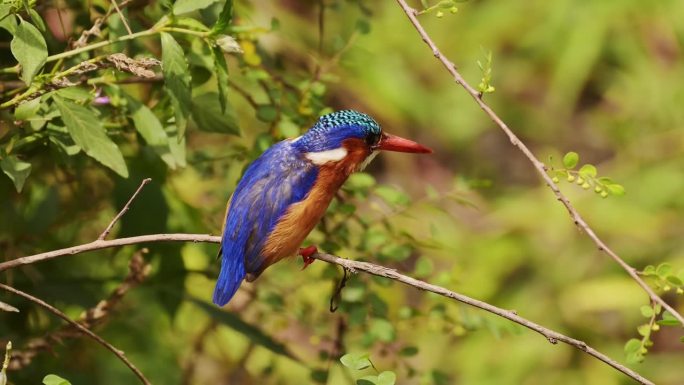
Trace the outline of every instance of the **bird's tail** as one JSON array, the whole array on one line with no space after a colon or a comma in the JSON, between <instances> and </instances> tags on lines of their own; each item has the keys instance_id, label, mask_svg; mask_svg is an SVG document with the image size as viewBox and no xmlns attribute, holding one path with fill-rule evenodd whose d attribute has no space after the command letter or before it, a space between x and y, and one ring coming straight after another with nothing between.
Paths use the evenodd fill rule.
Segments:
<instances>
[{"instance_id":1,"label":"bird's tail","mask_svg":"<svg viewBox=\"0 0 684 385\"><path fill-rule=\"evenodd\" d=\"M223 249L218 252L222 255L222 263L220 273L215 288L213 298L213 302L219 306L223 306L228 303L237 291L246 275L244 262L244 258L241 256L236 257L229 254Z\"/></svg>"}]
</instances>

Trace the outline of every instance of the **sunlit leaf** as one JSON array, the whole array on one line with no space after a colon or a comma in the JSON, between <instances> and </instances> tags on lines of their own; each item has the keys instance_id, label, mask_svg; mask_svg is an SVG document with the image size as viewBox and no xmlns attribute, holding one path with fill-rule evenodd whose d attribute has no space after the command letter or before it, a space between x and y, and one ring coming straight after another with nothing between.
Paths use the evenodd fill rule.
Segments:
<instances>
[{"instance_id":1,"label":"sunlit leaf","mask_svg":"<svg viewBox=\"0 0 684 385\"><path fill-rule=\"evenodd\" d=\"M203 9L214 3L219 0L179 0L174 3L173 10L173 15L179 15L190 12L200 9Z\"/></svg>"},{"instance_id":2,"label":"sunlit leaf","mask_svg":"<svg viewBox=\"0 0 684 385\"><path fill-rule=\"evenodd\" d=\"M71 383L67 380L58 376L53 374L48 374L50 375L45 376L42 382L45 385L71 385Z\"/></svg>"},{"instance_id":3,"label":"sunlit leaf","mask_svg":"<svg viewBox=\"0 0 684 385\"><path fill-rule=\"evenodd\" d=\"M592 178L596 177L597 173L597 170L595 166L590 164L585 164L580 168L579 173L583 178Z\"/></svg>"},{"instance_id":4,"label":"sunlit leaf","mask_svg":"<svg viewBox=\"0 0 684 385\"><path fill-rule=\"evenodd\" d=\"M17 192L21 192L23 188L26 179L29 175L31 171L31 164L20 160L20 159L13 155L9 155L3 157L0 161L0 166L5 174L11 179Z\"/></svg>"},{"instance_id":5,"label":"sunlit leaf","mask_svg":"<svg viewBox=\"0 0 684 385\"><path fill-rule=\"evenodd\" d=\"M82 148L86 154L108 167L124 178L128 177L128 170L121 152L116 144L108 137L106 132L100 121L93 111L86 107L77 104L68 100L55 96L53 99L61 114L62 119L70 135L76 144Z\"/></svg>"},{"instance_id":6,"label":"sunlit leaf","mask_svg":"<svg viewBox=\"0 0 684 385\"><path fill-rule=\"evenodd\" d=\"M182 48L170 34L166 33L161 33L162 57L162 70L165 81L165 86L171 98L178 130L179 137L185 136L184 135L192 103L191 97L190 76L187 62Z\"/></svg>"},{"instance_id":7,"label":"sunlit leaf","mask_svg":"<svg viewBox=\"0 0 684 385\"><path fill-rule=\"evenodd\" d=\"M45 40L37 28L24 20L20 20L20 22L17 26L12 40L10 45L12 53L21 66L21 79L29 85L33 82L33 78L41 69L45 63L48 55L47 46Z\"/></svg>"},{"instance_id":8,"label":"sunlit leaf","mask_svg":"<svg viewBox=\"0 0 684 385\"><path fill-rule=\"evenodd\" d=\"M563 164L565 168L570 169L574 168L578 163L579 161L579 157L578 153L574 152L569 152L564 155L563 160Z\"/></svg>"},{"instance_id":9,"label":"sunlit leaf","mask_svg":"<svg viewBox=\"0 0 684 385\"><path fill-rule=\"evenodd\" d=\"M358 370L362 370L367 368L371 366L371 364L368 358L368 354L366 353L356 354L358 353L349 353L344 355L340 358L340 362L345 366L351 369Z\"/></svg>"},{"instance_id":10,"label":"sunlit leaf","mask_svg":"<svg viewBox=\"0 0 684 385\"><path fill-rule=\"evenodd\" d=\"M211 31L212 35L220 34L226 31L230 25L232 19L233 5L233 0L226 0L223 7L218 19Z\"/></svg>"}]
</instances>

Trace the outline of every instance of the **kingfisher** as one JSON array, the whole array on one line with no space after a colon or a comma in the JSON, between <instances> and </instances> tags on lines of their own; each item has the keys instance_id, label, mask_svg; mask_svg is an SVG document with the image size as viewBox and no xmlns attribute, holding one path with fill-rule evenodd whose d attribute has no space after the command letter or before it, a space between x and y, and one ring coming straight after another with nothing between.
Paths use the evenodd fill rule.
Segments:
<instances>
[{"instance_id":1,"label":"kingfisher","mask_svg":"<svg viewBox=\"0 0 684 385\"><path fill-rule=\"evenodd\" d=\"M315 245L299 249L305 239L322 217L337 191L352 173L363 169L381 150L411 153L432 153L431 149L410 140L384 132L376 121L368 115L352 110L341 110L323 116L304 134L296 138L284 140L273 145L248 166L227 204L219 254L222 260L220 273L214 290L213 301L218 307L227 304L234 295L244 280L252 282L268 267L286 257L300 254L304 259L305 267L313 261L312 257L317 251Z\"/></svg>"}]
</instances>

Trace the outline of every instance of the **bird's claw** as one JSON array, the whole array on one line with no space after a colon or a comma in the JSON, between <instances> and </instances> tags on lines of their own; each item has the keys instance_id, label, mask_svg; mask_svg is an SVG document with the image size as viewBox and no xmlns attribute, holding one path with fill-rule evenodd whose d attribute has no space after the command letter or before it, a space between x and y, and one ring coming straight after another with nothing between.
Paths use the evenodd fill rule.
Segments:
<instances>
[{"instance_id":1,"label":"bird's claw","mask_svg":"<svg viewBox=\"0 0 684 385\"><path fill-rule=\"evenodd\" d=\"M315 261L315 260L316 259L311 256L317 253L318 253L317 247L313 245L307 247L299 249L299 255L301 255L303 259L304 264L302 268L302 270L303 270L309 266L309 265Z\"/></svg>"}]
</instances>

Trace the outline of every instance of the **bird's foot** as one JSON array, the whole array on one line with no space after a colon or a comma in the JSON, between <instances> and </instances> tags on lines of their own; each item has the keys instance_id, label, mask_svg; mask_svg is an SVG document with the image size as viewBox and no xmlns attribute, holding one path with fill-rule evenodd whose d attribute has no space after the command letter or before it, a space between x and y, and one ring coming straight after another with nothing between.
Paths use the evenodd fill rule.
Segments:
<instances>
[{"instance_id":1,"label":"bird's foot","mask_svg":"<svg viewBox=\"0 0 684 385\"><path fill-rule=\"evenodd\" d=\"M303 259L304 264L302 268L302 270L303 270L316 260L311 256L317 253L318 253L317 247L313 245L307 247L299 249L299 255L301 255Z\"/></svg>"}]
</instances>

